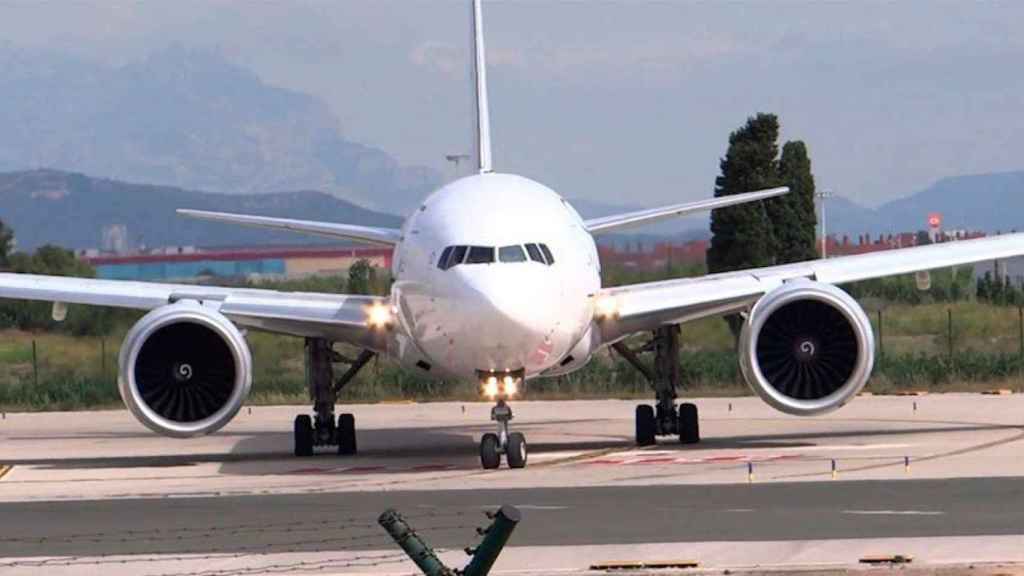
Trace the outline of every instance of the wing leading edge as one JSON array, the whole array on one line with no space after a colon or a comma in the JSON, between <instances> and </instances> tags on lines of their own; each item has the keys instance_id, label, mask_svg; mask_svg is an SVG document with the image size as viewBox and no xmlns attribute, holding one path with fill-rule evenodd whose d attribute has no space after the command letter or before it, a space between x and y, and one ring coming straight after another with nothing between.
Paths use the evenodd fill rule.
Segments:
<instances>
[{"instance_id":1,"label":"wing leading edge","mask_svg":"<svg viewBox=\"0 0 1024 576\"><path fill-rule=\"evenodd\" d=\"M380 340L380 332L369 327L367 308L386 304L386 299L370 296L280 292L270 290L225 288L178 284L168 284L5 273L0 273L0 298L43 301L149 310L183 300L195 300L214 307L240 326L303 337L319 337L346 342L380 351L383 344Z\"/></svg>"},{"instance_id":2,"label":"wing leading edge","mask_svg":"<svg viewBox=\"0 0 1024 576\"><path fill-rule=\"evenodd\" d=\"M596 297L614 300L616 316L602 321L602 339L608 344L634 332L654 329L659 326L745 310L764 294L787 281L803 278L830 284L841 284L876 278L956 266L988 260L1024 256L1024 233L1022 233L819 260L756 269L603 289Z\"/></svg>"},{"instance_id":3,"label":"wing leading edge","mask_svg":"<svg viewBox=\"0 0 1024 576\"><path fill-rule=\"evenodd\" d=\"M696 212L706 211L756 201L764 200L783 195L789 192L789 187L780 187L758 191L733 195L633 212L586 220L585 225L587 230L592 234L599 233L647 224Z\"/></svg>"},{"instance_id":4,"label":"wing leading edge","mask_svg":"<svg viewBox=\"0 0 1024 576\"><path fill-rule=\"evenodd\" d=\"M333 238L351 240L380 245L393 246L400 242L401 236L400 230L394 229L281 218L268 217L186 209L178 209L177 213L191 218L285 231L297 232Z\"/></svg>"}]
</instances>

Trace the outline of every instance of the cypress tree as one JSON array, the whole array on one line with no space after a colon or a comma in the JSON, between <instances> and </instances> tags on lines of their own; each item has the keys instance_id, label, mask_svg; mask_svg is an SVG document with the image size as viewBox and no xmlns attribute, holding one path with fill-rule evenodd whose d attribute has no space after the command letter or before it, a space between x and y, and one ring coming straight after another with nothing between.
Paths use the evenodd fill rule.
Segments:
<instances>
[{"instance_id":1,"label":"cypress tree","mask_svg":"<svg viewBox=\"0 0 1024 576\"><path fill-rule=\"evenodd\" d=\"M759 114L748 119L746 125L730 134L727 154L720 162L721 175L716 178L715 196L719 197L768 188L778 185L777 141L779 129L778 118L772 114ZM770 265L773 261L773 241L770 224L763 203L757 202L713 210L711 217L712 238L707 256L708 271L714 273Z\"/></svg>"},{"instance_id":2,"label":"cypress tree","mask_svg":"<svg viewBox=\"0 0 1024 576\"><path fill-rule=\"evenodd\" d=\"M816 216L815 209L815 183L806 146L802 141L790 141L783 146L779 166L779 173L781 184L790 188L790 194L766 201L766 210L772 226L775 245L776 263L798 262L814 259L818 256L815 241Z\"/></svg>"}]
</instances>

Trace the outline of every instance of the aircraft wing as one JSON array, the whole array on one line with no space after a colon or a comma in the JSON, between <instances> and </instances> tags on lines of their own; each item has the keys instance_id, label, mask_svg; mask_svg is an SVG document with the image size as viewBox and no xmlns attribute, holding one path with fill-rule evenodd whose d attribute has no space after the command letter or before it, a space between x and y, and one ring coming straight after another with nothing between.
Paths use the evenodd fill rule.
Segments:
<instances>
[{"instance_id":1,"label":"aircraft wing","mask_svg":"<svg viewBox=\"0 0 1024 576\"><path fill-rule=\"evenodd\" d=\"M393 246L400 241L401 233L398 229L383 228L333 223L227 213L185 209L178 209L177 214L197 219L237 224L283 231L289 231L341 239L351 240L380 245Z\"/></svg>"},{"instance_id":2,"label":"aircraft wing","mask_svg":"<svg viewBox=\"0 0 1024 576\"><path fill-rule=\"evenodd\" d=\"M753 192L719 197L695 202L679 204L586 220L585 227L592 234L599 233L647 224L696 212L711 210L739 204L763 200L789 193L789 187L779 187Z\"/></svg>"},{"instance_id":3,"label":"aircraft wing","mask_svg":"<svg viewBox=\"0 0 1024 576\"><path fill-rule=\"evenodd\" d=\"M367 320L370 307L387 305L386 299L372 296L282 292L269 290L123 281L6 273L0 273L0 298L43 301L149 310L182 300L195 300L214 307L237 324L241 326L304 337L320 337L349 343L380 351L383 344L381 332L372 328Z\"/></svg>"},{"instance_id":4,"label":"aircraft wing","mask_svg":"<svg viewBox=\"0 0 1024 576\"><path fill-rule=\"evenodd\" d=\"M604 289L596 295L600 304L599 309L614 310L614 314L601 320L603 342L611 343L634 332L652 330L662 325L683 322L709 316L728 314L745 310L764 294L787 281L802 278L830 284L839 284L1024 255L1024 232L971 240L944 243L747 270Z\"/></svg>"}]
</instances>

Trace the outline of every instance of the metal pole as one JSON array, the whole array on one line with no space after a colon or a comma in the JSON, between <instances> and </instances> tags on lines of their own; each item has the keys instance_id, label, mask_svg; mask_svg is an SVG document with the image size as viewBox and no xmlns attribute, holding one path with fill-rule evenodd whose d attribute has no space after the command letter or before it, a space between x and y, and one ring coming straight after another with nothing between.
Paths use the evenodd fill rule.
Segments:
<instances>
[{"instance_id":1,"label":"metal pole","mask_svg":"<svg viewBox=\"0 0 1024 576\"><path fill-rule=\"evenodd\" d=\"M821 206L822 224L822 258L827 260L827 239L826 216L826 207L825 196L822 196Z\"/></svg>"},{"instance_id":2,"label":"metal pole","mask_svg":"<svg viewBox=\"0 0 1024 576\"><path fill-rule=\"evenodd\" d=\"M455 572L450 569L439 560L433 550L412 530L401 516L395 510L389 509L379 517L378 522L384 528L420 569L426 576L455 576Z\"/></svg>"},{"instance_id":3,"label":"metal pole","mask_svg":"<svg viewBox=\"0 0 1024 576\"><path fill-rule=\"evenodd\" d=\"M101 338L101 370L100 379L105 381L106 375L106 351L105 338Z\"/></svg>"},{"instance_id":4,"label":"metal pole","mask_svg":"<svg viewBox=\"0 0 1024 576\"><path fill-rule=\"evenodd\" d=\"M1018 307L1019 321L1019 354L1022 359L1024 359L1024 307Z\"/></svg>"},{"instance_id":5,"label":"metal pole","mask_svg":"<svg viewBox=\"0 0 1024 576\"><path fill-rule=\"evenodd\" d=\"M463 576L487 576L501 551L507 542L512 532L521 519L521 514L515 507L508 505L503 505L495 515L494 522L485 532L484 540L473 552L473 558L463 571Z\"/></svg>"},{"instance_id":6,"label":"metal pole","mask_svg":"<svg viewBox=\"0 0 1024 576\"><path fill-rule=\"evenodd\" d=\"M34 384L37 389L39 385L38 356L37 355L37 344L35 339L33 339L32 344L32 357L34 380Z\"/></svg>"},{"instance_id":7,"label":"metal pole","mask_svg":"<svg viewBox=\"0 0 1024 576\"><path fill-rule=\"evenodd\" d=\"M884 359L884 343L883 312L880 308L877 312L877 319L879 338L878 337L879 356Z\"/></svg>"},{"instance_id":8,"label":"metal pole","mask_svg":"<svg viewBox=\"0 0 1024 576\"><path fill-rule=\"evenodd\" d=\"M952 362L954 352L953 335L953 323L952 319L953 317L952 310L950 307L947 311L948 315L947 330L949 353L949 357Z\"/></svg>"}]
</instances>

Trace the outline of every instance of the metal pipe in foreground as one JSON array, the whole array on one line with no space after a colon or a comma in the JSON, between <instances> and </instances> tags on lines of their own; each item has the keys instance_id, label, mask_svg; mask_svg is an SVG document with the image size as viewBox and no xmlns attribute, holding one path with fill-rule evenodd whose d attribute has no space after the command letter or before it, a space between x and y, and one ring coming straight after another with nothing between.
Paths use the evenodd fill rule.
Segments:
<instances>
[{"instance_id":1,"label":"metal pipe in foreground","mask_svg":"<svg viewBox=\"0 0 1024 576\"><path fill-rule=\"evenodd\" d=\"M509 505L503 505L494 516L494 522L486 529L484 539L481 543L473 552L473 556L470 562L463 571L463 576L487 576L514 529L521 519L521 515L518 509Z\"/></svg>"},{"instance_id":2,"label":"metal pipe in foreground","mask_svg":"<svg viewBox=\"0 0 1024 576\"><path fill-rule=\"evenodd\" d=\"M426 544L395 510L389 509L379 517L378 522L384 528L420 569L426 576L454 576L454 572L442 563L431 548Z\"/></svg>"}]
</instances>

